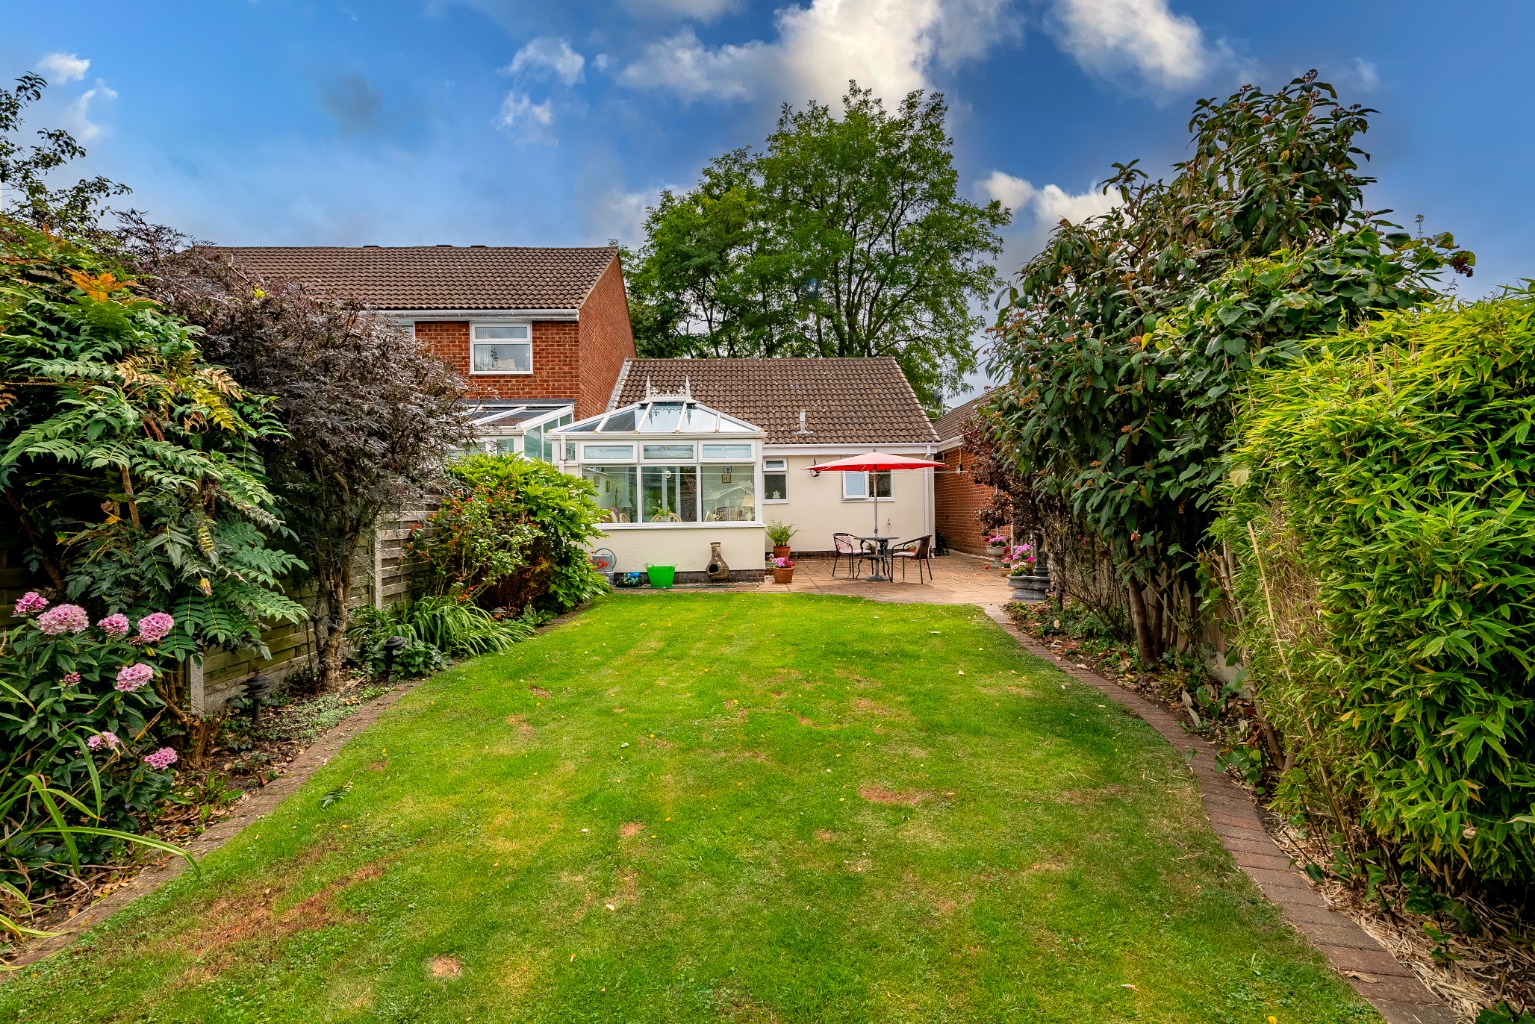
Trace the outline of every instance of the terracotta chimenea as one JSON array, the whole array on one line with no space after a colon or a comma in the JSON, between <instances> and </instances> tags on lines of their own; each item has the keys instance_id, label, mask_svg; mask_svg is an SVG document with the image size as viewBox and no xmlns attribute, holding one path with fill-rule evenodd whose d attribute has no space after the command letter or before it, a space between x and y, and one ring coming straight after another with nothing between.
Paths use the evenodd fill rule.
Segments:
<instances>
[{"instance_id":1,"label":"terracotta chimenea","mask_svg":"<svg viewBox=\"0 0 1535 1024\"><path fill-rule=\"evenodd\" d=\"M730 578L730 569L722 555L720 542L711 542L711 555L706 571L707 578L712 582L728 582Z\"/></svg>"}]
</instances>

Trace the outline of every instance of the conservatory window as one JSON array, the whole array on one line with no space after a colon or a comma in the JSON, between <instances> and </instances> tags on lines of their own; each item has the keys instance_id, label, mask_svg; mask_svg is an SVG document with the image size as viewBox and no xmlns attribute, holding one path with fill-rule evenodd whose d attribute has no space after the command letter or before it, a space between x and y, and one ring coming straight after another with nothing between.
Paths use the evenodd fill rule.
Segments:
<instances>
[{"instance_id":1,"label":"conservatory window","mask_svg":"<svg viewBox=\"0 0 1535 1024\"><path fill-rule=\"evenodd\" d=\"M711 522L749 522L755 520L755 466L749 461L743 465L731 465L703 464L701 470L704 520Z\"/></svg>"},{"instance_id":2,"label":"conservatory window","mask_svg":"<svg viewBox=\"0 0 1535 1024\"><path fill-rule=\"evenodd\" d=\"M619 460L632 461L635 457L635 446L631 444L585 444L583 448L583 461L614 461Z\"/></svg>"},{"instance_id":3,"label":"conservatory window","mask_svg":"<svg viewBox=\"0 0 1535 1024\"><path fill-rule=\"evenodd\" d=\"M471 373L476 374L532 374L532 347L530 324L474 324L472 328L471 347Z\"/></svg>"},{"instance_id":4,"label":"conservatory window","mask_svg":"<svg viewBox=\"0 0 1535 1024\"><path fill-rule=\"evenodd\" d=\"M692 443L669 443L667 444L646 444L642 446L642 455L645 460L690 461L694 458L694 447Z\"/></svg>"},{"instance_id":5,"label":"conservatory window","mask_svg":"<svg viewBox=\"0 0 1535 1024\"><path fill-rule=\"evenodd\" d=\"M711 443L705 442L702 446L702 459L708 461L724 460L737 461L749 461L752 457L752 445L748 443Z\"/></svg>"},{"instance_id":6,"label":"conservatory window","mask_svg":"<svg viewBox=\"0 0 1535 1024\"><path fill-rule=\"evenodd\" d=\"M601 521L611 523L630 523L638 521L638 506L636 500L636 468L632 466L589 466L582 467L582 477L595 485L598 506L602 511Z\"/></svg>"},{"instance_id":7,"label":"conservatory window","mask_svg":"<svg viewBox=\"0 0 1535 1024\"><path fill-rule=\"evenodd\" d=\"M653 523L698 522L698 466L646 466L641 469L641 502L643 514L641 522Z\"/></svg>"}]
</instances>

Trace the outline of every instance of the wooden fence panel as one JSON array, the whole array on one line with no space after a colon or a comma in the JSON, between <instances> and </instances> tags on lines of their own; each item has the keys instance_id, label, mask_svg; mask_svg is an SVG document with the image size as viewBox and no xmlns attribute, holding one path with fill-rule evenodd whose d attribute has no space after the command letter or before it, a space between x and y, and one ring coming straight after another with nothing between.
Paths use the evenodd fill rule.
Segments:
<instances>
[{"instance_id":1,"label":"wooden fence panel","mask_svg":"<svg viewBox=\"0 0 1535 1024\"><path fill-rule=\"evenodd\" d=\"M277 624L261 635L270 655L263 659L254 652L210 648L187 666L192 708L202 714L211 714L242 692L247 681L257 674L282 676L317 664L317 644L312 621ZM348 596L349 608L382 607L409 599L422 566L406 556L405 543L413 531L428 520L436 501L419 495L381 516L355 553L354 584ZM47 587L47 579L28 571L21 558L21 538L0 538L0 628L17 621L11 612L15 603L26 590ZM287 589L288 595L312 611L315 603L313 587Z\"/></svg>"}]
</instances>

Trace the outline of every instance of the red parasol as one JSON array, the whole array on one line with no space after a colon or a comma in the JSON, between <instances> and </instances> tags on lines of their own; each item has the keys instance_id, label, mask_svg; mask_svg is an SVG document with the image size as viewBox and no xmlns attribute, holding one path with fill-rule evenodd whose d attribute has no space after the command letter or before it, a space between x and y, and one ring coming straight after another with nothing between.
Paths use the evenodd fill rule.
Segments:
<instances>
[{"instance_id":1,"label":"red parasol","mask_svg":"<svg viewBox=\"0 0 1535 1024\"><path fill-rule=\"evenodd\" d=\"M813 472L874 472L942 468L945 463L929 460L889 454L876 451L808 467ZM874 507L875 537L879 534L877 501L870 501Z\"/></svg>"}]
</instances>

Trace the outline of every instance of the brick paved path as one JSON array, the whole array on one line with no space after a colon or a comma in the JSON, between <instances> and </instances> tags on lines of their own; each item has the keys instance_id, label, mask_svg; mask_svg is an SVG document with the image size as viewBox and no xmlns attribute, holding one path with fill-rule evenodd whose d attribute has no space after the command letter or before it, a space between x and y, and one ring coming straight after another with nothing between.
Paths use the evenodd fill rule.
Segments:
<instances>
[{"instance_id":1,"label":"brick paved path","mask_svg":"<svg viewBox=\"0 0 1535 1024\"><path fill-rule=\"evenodd\" d=\"M1256 882L1267 897L1281 909L1287 920L1324 953L1337 971L1392 1024L1454 1024L1456 1014L1351 918L1329 909L1323 897L1311 888L1307 877L1271 839L1263 825L1257 805L1215 764L1216 749L1210 741L1186 731L1169 710L1096 674L1068 662L1017 628L999 604L988 604L984 610L1026 649L1109 697L1151 725L1188 759L1213 829L1240 868Z\"/></svg>"}]
</instances>

